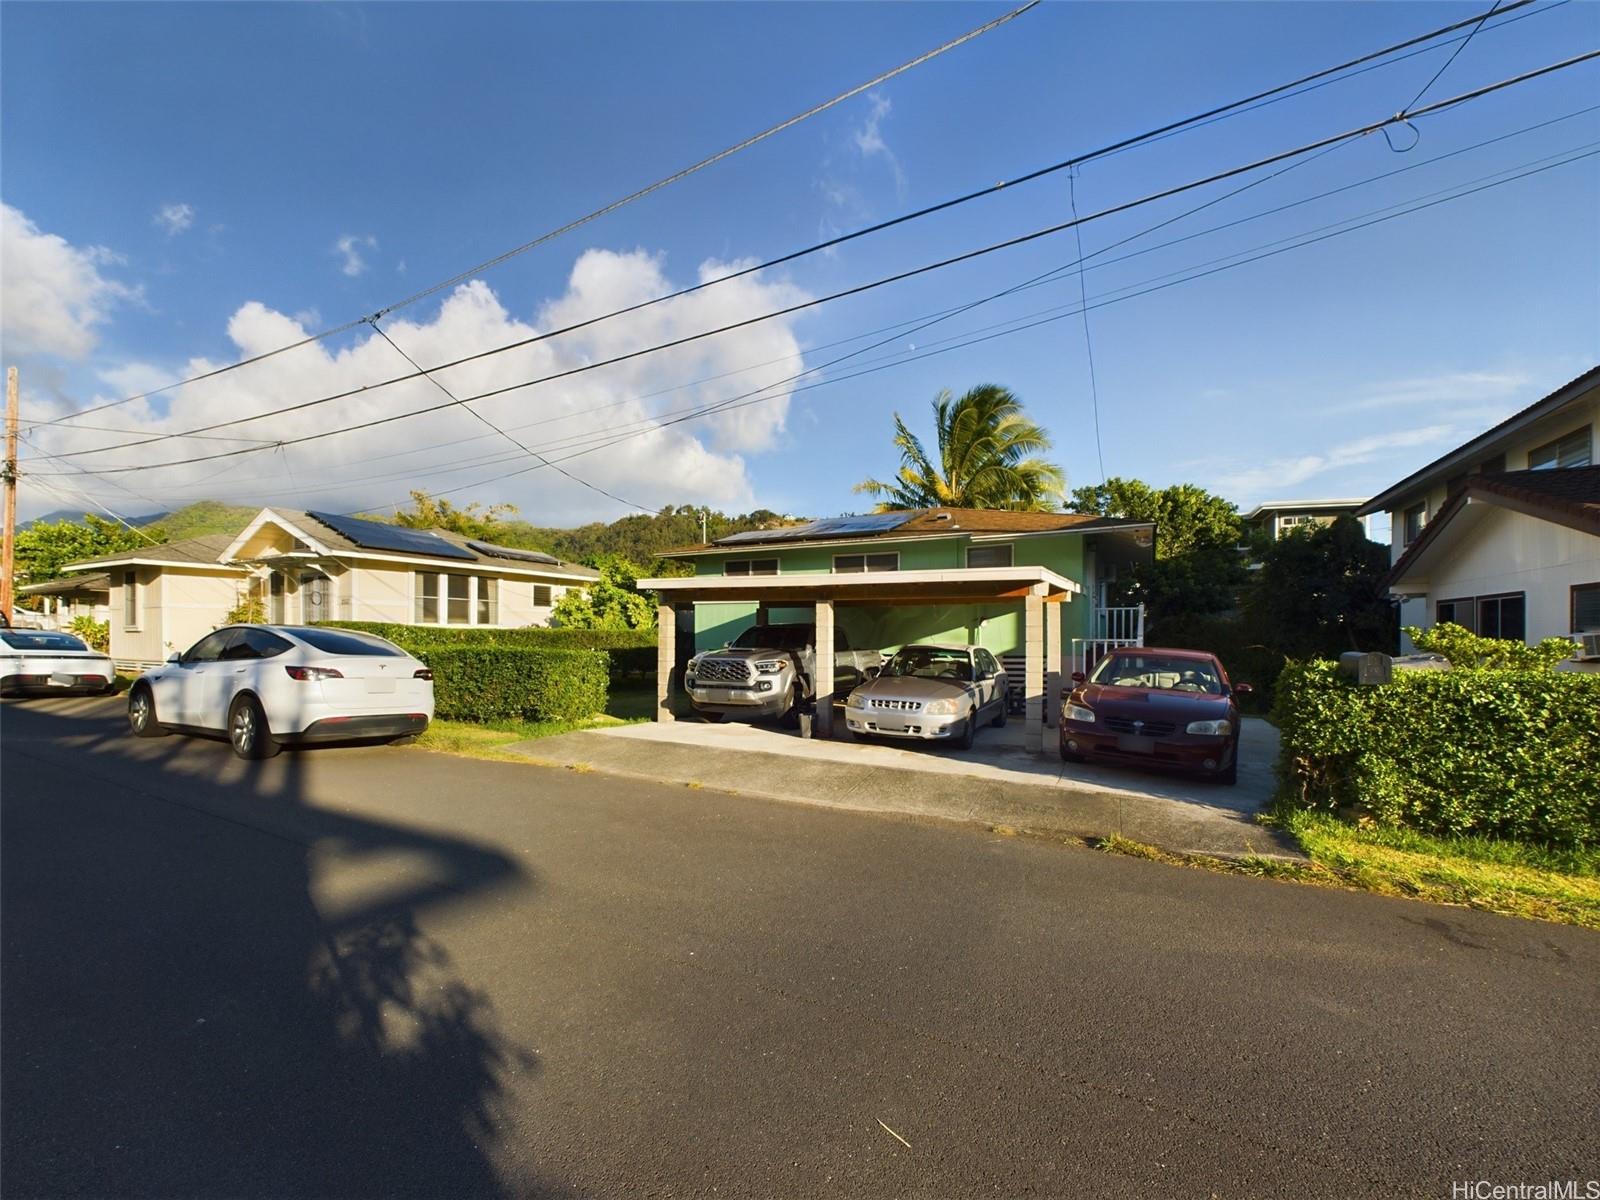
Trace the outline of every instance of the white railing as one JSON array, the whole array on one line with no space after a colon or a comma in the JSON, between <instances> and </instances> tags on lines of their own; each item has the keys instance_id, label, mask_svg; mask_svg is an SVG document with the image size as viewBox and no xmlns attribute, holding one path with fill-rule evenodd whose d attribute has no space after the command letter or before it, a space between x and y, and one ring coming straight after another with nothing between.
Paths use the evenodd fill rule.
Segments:
<instances>
[{"instance_id":1,"label":"white railing","mask_svg":"<svg viewBox=\"0 0 1600 1200\"><path fill-rule=\"evenodd\" d=\"M1069 658L1069 672L1081 672L1087 674L1110 649L1127 646L1142 646L1144 637L1144 606L1111 607L1092 610L1090 627L1092 636L1072 639Z\"/></svg>"}]
</instances>

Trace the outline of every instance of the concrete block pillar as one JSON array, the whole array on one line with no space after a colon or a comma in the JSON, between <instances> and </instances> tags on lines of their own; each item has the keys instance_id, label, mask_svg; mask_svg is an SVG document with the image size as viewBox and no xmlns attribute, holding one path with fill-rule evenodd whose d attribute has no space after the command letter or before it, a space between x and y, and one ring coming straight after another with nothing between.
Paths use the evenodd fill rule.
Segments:
<instances>
[{"instance_id":1,"label":"concrete block pillar","mask_svg":"<svg viewBox=\"0 0 1600 1200\"><path fill-rule=\"evenodd\" d=\"M816 643L815 648L815 715L813 723L814 735L819 738L831 738L833 729L833 695L835 683L835 661L834 654L835 624L834 604L830 601L818 601L815 606Z\"/></svg>"},{"instance_id":2,"label":"concrete block pillar","mask_svg":"<svg viewBox=\"0 0 1600 1200\"><path fill-rule=\"evenodd\" d=\"M663 603L658 605L657 699L655 719L659 722L671 722L675 720L673 687L676 662L677 618L675 605Z\"/></svg>"},{"instance_id":3,"label":"concrete block pillar","mask_svg":"<svg viewBox=\"0 0 1600 1200\"><path fill-rule=\"evenodd\" d=\"M768 607L765 603L758 603L755 615L754 625L758 627L765 627L769 624L770 618L770 611Z\"/></svg>"},{"instance_id":4,"label":"concrete block pillar","mask_svg":"<svg viewBox=\"0 0 1600 1200\"><path fill-rule=\"evenodd\" d=\"M1024 627L1025 674L1024 679L1025 705L1025 742L1029 749L1037 751L1043 747L1045 730L1045 611L1046 606L1043 595L1031 594L1025 598Z\"/></svg>"},{"instance_id":5,"label":"concrete block pillar","mask_svg":"<svg viewBox=\"0 0 1600 1200\"><path fill-rule=\"evenodd\" d=\"M1044 604L1045 628L1044 718L1040 750L1047 754L1055 749L1053 731L1057 728L1061 712L1062 662L1062 602Z\"/></svg>"}]
</instances>

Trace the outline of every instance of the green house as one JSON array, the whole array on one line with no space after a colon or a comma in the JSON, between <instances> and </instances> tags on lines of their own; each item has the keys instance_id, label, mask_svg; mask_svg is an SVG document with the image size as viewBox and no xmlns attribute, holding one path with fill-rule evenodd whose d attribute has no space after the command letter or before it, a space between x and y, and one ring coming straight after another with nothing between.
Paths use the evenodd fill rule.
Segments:
<instances>
[{"instance_id":1,"label":"green house","mask_svg":"<svg viewBox=\"0 0 1600 1200\"><path fill-rule=\"evenodd\" d=\"M693 575L639 581L661 597L658 719L673 720L680 667L696 651L721 647L750 625L784 621L816 621L819 645L832 644L837 629L851 646L891 652L912 641L951 641L982 645L999 657L1023 684L1032 745L1043 746L1061 674L1083 668L1110 645L1143 644L1143 612L1141 607L1108 607L1104 600L1130 568L1153 557L1155 529L1152 523L1079 514L940 508L836 518L737 534L663 555L693 567ZM818 704L818 727L826 733L832 721L828 704Z\"/></svg>"}]
</instances>

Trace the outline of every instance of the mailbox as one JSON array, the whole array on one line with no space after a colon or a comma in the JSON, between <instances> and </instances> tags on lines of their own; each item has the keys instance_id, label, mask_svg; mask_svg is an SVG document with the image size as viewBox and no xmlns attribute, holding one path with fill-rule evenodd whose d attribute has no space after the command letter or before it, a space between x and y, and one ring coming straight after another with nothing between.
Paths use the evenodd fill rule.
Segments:
<instances>
[{"instance_id":1,"label":"mailbox","mask_svg":"<svg viewBox=\"0 0 1600 1200\"><path fill-rule=\"evenodd\" d=\"M1391 682L1393 662L1391 656L1381 652L1364 652L1353 651L1340 654L1339 667L1341 673L1362 685L1381 685Z\"/></svg>"}]
</instances>

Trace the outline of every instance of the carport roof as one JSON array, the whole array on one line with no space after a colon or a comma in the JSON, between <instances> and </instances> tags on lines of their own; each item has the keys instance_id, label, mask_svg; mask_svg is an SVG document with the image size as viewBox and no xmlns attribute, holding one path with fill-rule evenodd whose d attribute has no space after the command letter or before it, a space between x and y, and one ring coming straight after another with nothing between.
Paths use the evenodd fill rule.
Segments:
<instances>
[{"instance_id":1,"label":"carport roof","mask_svg":"<svg viewBox=\"0 0 1600 1200\"><path fill-rule=\"evenodd\" d=\"M831 601L846 603L979 603L1037 595L1049 600L1061 601L1083 592L1080 584L1040 565L962 569L850 572L823 572L760 576L692 576L638 580L639 589L658 592L668 602L717 601L757 601L771 604Z\"/></svg>"}]
</instances>

